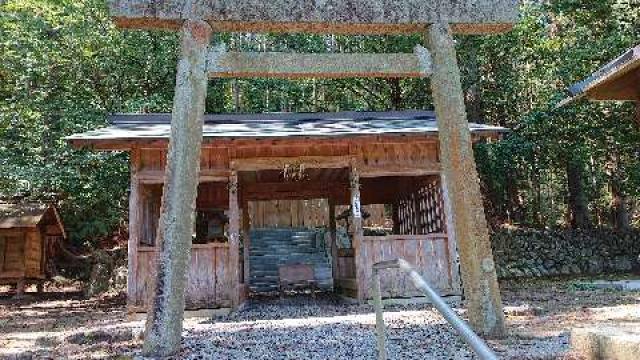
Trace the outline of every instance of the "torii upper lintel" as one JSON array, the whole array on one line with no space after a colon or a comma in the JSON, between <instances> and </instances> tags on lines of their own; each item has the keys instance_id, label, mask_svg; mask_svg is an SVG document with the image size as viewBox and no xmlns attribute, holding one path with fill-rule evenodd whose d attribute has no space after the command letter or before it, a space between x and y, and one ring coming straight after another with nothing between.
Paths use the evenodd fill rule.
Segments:
<instances>
[{"instance_id":1,"label":"torii upper lintel","mask_svg":"<svg viewBox=\"0 0 640 360\"><path fill-rule=\"evenodd\" d=\"M438 22L450 23L453 31L458 33L479 34L497 33L509 30L518 19L517 0L307 0L161 0L110 0L109 4L111 13L118 26L128 28L160 28L177 30L186 19L206 20L215 31L263 32L302 32L348 34L394 34L423 32L428 25Z\"/></svg>"}]
</instances>

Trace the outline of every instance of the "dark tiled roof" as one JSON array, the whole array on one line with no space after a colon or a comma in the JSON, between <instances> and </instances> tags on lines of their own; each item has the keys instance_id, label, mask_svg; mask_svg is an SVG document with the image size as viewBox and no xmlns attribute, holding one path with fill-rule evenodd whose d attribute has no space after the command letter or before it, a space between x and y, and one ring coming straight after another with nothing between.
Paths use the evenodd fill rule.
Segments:
<instances>
[{"instance_id":1,"label":"dark tiled roof","mask_svg":"<svg viewBox=\"0 0 640 360\"><path fill-rule=\"evenodd\" d=\"M611 86L612 83L619 82L623 77L634 76L640 79L640 44L630 49L620 56L602 67L585 79L569 87L568 91L570 96L559 103L558 107L566 105L584 97L591 98L593 93L604 86ZM619 94L610 94L605 96L599 95L594 97L597 99L620 100L633 100L627 99Z\"/></svg>"},{"instance_id":2,"label":"dark tiled roof","mask_svg":"<svg viewBox=\"0 0 640 360\"><path fill-rule=\"evenodd\" d=\"M362 135L436 133L438 130L434 112L429 111L396 111L392 112L348 112L326 113L279 113L206 115L203 133L203 137L238 138L276 138L300 136L309 137L322 137ZM164 139L169 137L171 114L122 114L110 116L111 126L70 136L68 140L83 140L87 142L102 140ZM504 128L486 125L470 124L471 131L475 133L492 133L508 131Z\"/></svg>"}]
</instances>

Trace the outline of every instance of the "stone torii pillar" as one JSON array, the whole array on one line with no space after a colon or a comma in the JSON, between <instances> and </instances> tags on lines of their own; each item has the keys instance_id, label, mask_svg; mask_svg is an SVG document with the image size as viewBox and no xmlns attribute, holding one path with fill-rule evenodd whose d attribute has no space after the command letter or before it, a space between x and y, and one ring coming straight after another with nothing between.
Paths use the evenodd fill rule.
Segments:
<instances>
[{"instance_id":1,"label":"stone torii pillar","mask_svg":"<svg viewBox=\"0 0 640 360\"><path fill-rule=\"evenodd\" d=\"M443 179L452 204L450 218L457 239L461 274L470 322L474 329L484 335L499 337L504 334L504 317L491 246L482 200L478 175L472 147L471 136L467 119L453 36L449 24L437 23L430 26L426 36L426 42L432 53L432 63L433 69L431 84L438 125L442 169L444 174Z\"/></svg>"},{"instance_id":2,"label":"stone torii pillar","mask_svg":"<svg viewBox=\"0 0 640 360\"><path fill-rule=\"evenodd\" d=\"M182 52L178 70L162 209L157 242L160 247L156 288L149 311L144 353L155 356L165 356L175 353L179 348L182 324L187 263L190 256L191 235L198 177L207 69L215 76L348 77L391 77L428 75L428 63L420 50L415 56L326 54L320 57L316 54L298 55L266 54L259 58L237 54L209 57L210 64L205 64L211 31L224 32L306 32L330 34L411 34L428 32L429 45L433 53L433 93L439 123L443 170L453 205L451 217L460 248L462 273L472 326L484 334L500 335L503 331L503 318L495 272L471 146L470 134L466 118L452 33L487 34L508 31L518 18L517 0L476 0L470 1L448 0L340 0L328 1L240 0L218 1L196 0L109 0L110 13L120 28L137 28L179 30L182 34Z\"/></svg>"},{"instance_id":3,"label":"stone torii pillar","mask_svg":"<svg viewBox=\"0 0 640 360\"><path fill-rule=\"evenodd\" d=\"M172 115L171 130L157 240L158 247L157 274L148 306L144 351L147 355L164 357L173 354L179 348L182 330L185 302L185 287L190 256L200 164L203 125L207 84L206 57L212 31L207 22L196 20L187 20L181 28L181 53L177 69L175 94Z\"/></svg>"}]
</instances>

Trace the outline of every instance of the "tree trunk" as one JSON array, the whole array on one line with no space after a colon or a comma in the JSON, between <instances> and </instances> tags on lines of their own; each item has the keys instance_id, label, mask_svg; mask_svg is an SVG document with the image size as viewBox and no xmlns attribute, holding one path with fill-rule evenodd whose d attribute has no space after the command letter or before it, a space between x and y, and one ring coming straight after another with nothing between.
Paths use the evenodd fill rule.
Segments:
<instances>
[{"instance_id":1,"label":"tree trunk","mask_svg":"<svg viewBox=\"0 0 640 360\"><path fill-rule=\"evenodd\" d=\"M168 357L179 350L184 312L187 269L190 257L199 171L207 81L206 64L206 57L212 29L205 21L189 21L183 25L181 33L181 57L178 63L171 127L171 134L168 151L161 211L156 243L158 247L157 270L155 285L152 292L153 299L149 302L144 345L144 355L155 357Z\"/></svg>"},{"instance_id":2,"label":"tree trunk","mask_svg":"<svg viewBox=\"0 0 640 360\"><path fill-rule=\"evenodd\" d=\"M621 182L619 178L614 173L610 183L612 196L612 203L611 205L613 225L614 225L615 229L624 231L630 229L630 215L628 209L628 204L627 197L622 190L621 186Z\"/></svg>"},{"instance_id":3,"label":"tree trunk","mask_svg":"<svg viewBox=\"0 0 640 360\"><path fill-rule=\"evenodd\" d=\"M465 109L464 100L453 37L448 24L439 23L431 26L427 35L428 44L433 60L433 73L431 84L439 131L441 158L445 184L452 202L451 221L458 243L463 283L470 322L476 331L484 335L499 337L504 335L504 318L490 240L480 191L479 180L474 157L470 132Z\"/></svg>"},{"instance_id":4,"label":"tree trunk","mask_svg":"<svg viewBox=\"0 0 640 360\"><path fill-rule=\"evenodd\" d=\"M234 79L232 86L233 97L234 101L234 113L238 113L242 112L241 103L241 90L240 86L239 81L238 79Z\"/></svg>"},{"instance_id":5,"label":"tree trunk","mask_svg":"<svg viewBox=\"0 0 640 360\"><path fill-rule=\"evenodd\" d=\"M620 166L620 160L619 155L615 152L610 153L610 166L607 166L607 173L609 177L610 189L612 197L611 208L611 222L615 229L620 230L628 230L630 227L630 214L629 214L627 197L623 189L623 181L621 174L623 171Z\"/></svg>"},{"instance_id":6,"label":"tree trunk","mask_svg":"<svg viewBox=\"0 0 640 360\"><path fill-rule=\"evenodd\" d=\"M470 39L468 46L470 50L468 68L469 66L468 74L470 85L465 94L465 100L469 121L475 123L485 123L482 114L482 108L479 83L480 83L480 78L479 65L477 59L478 44L477 39Z\"/></svg>"},{"instance_id":7,"label":"tree trunk","mask_svg":"<svg viewBox=\"0 0 640 360\"><path fill-rule=\"evenodd\" d=\"M511 172L507 172L505 179L506 179L505 192L506 190L506 209L505 213L507 222L512 223L517 223L522 222L523 218L522 213L522 204L517 182L515 174Z\"/></svg>"},{"instance_id":8,"label":"tree trunk","mask_svg":"<svg viewBox=\"0 0 640 360\"><path fill-rule=\"evenodd\" d=\"M568 159L566 164L568 192L568 201L571 226L574 228L586 228L590 226L590 221L588 211L588 205L583 183L584 171L582 162L577 159Z\"/></svg>"},{"instance_id":9,"label":"tree trunk","mask_svg":"<svg viewBox=\"0 0 640 360\"><path fill-rule=\"evenodd\" d=\"M399 78L392 78L387 80L391 88L391 104L392 110L396 111L402 109L402 90Z\"/></svg>"}]
</instances>

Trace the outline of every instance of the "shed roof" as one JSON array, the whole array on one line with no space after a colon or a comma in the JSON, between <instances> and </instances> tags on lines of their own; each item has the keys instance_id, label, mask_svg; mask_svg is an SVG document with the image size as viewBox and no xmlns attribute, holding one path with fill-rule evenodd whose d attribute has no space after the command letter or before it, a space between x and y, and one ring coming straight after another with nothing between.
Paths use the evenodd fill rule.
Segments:
<instances>
[{"instance_id":1,"label":"shed roof","mask_svg":"<svg viewBox=\"0 0 640 360\"><path fill-rule=\"evenodd\" d=\"M280 139L290 137L330 137L372 135L389 135L437 133L438 129L434 112L430 111L394 111L388 112L284 113L238 114L205 115L203 134L204 138L247 139ZM122 141L135 142L139 140L154 140L169 139L171 114L121 114L108 117L111 126L67 137L68 141L77 146L94 145L111 141ZM506 128L471 123L470 128L471 132L485 137L508 131Z\"/></svg>"},{"instance_id":2,"label":"shed roof","mask_svg":"<svg viewBox=\"0 0 640 360\"><path fill-rule=\"evenodd\" d=\"M54 218L64 236L64 228L55 207L51 205L40 203L0 203L0 229L26 228L38 226L49 211Z\"/></svg>"},{"instance_id":3,"label":"shed roof","mask_svg":"<svg viewBox=\"0 0 640 360\"><path fill-rule=\"evenodd\" d=\"M560 107L579 99L586 97L593 100L611 100L640 101L640 44L630 49L620 56L599 69L589 77L573 85L569 89L570 97L562 101Z\"/></svg>"}]
</instances>

